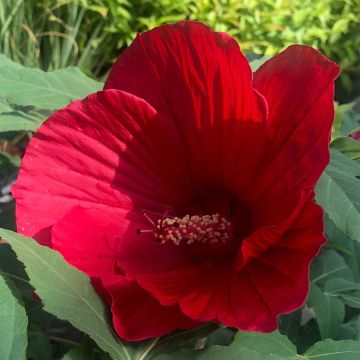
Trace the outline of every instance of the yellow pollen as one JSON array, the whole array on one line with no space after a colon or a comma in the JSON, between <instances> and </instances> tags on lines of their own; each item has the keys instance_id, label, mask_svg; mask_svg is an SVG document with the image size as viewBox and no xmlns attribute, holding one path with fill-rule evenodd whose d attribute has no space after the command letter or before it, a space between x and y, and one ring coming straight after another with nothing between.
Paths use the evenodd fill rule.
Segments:
<instances>
[{"instance_id":1,"label":"yellow pollen","mask_svg":"<svg viewBox=\"0 0 360 360\"><path fill-rule=\"evenodd\" d=\"M208 244L225 243L231 238L231 223L217 213L212 215L192 215L194 216L187 215L181 218L178 217L159 219L156 224L156 229L154 233L155 238L159 243L163 244L170 241L176 245L180 245L182 243L190 244L197 243Z\"/></svg>"}]
</instances>

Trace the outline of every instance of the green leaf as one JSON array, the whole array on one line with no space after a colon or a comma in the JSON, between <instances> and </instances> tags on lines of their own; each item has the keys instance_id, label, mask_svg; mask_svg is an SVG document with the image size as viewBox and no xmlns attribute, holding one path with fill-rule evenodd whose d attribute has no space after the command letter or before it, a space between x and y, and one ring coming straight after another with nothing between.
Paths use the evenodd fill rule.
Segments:
<instances>
[{"instance_id":1,"label":"green leaf","mask_svg":"<svg viewBox=\"0 0 360 360\"><path fill-rule=\"evenodd\" d=\"M8 165L15 167L19 167L21 161L19 157L16 157L9 154L10 153L0 151L0 171L2 168L2 166L10 164ZM1 124L0 126L1 128ZM1 118L1 115L0 117ZM0 121L1 123L1 120Z\"/></svg>"},{"instance_id":2,"label":"green leaf","mask_svg":"<svg viewBox=\"0 0 360 360\"><path fill-rule=\"evenodd\" d=\"M0 113L0 132L19 131L35 131L42 123L46 118L44 115L38 114L31 116L24 112L20 111L15 111L8 113Z\"/></svg>"},{"instance_id":3,"label":"green leaf","mask_svg":"<svg viewBox=\"0 0 360 360\"><path fill-rule=\"evenodd\" d=\"M44 335L41 335L37 337L30 340L28 345L27 354L28 358L29 358L33 360L52 360L53 358L53 353L51 344L49 338Z\"/></svg>"},{"instance_id":4,"label":"green leaf","mask_svg":"<svg viewBox=\"0 0 360 360\"><path fill-rule=\"evenodd\" d=\"M335 341L329 339L317 343L307 350L304 355L298 355L295 346L285 337L276 332L268 334L261 334L254 332L248 333L238 332L232 344L228 346L212 346L199 350L182 349L170 354L162 354L150 359L155 360L186 360L190 359L195 360L238 360L242 359L247 360L358 360L360 357L360 343L351 340Z\"/></svg>"},{"instance_id":5,"label":"green leaf","mask_svg":"<svg viewBox=\"0 0 360 360\"><path fill-rule=\"evenodd\" d=\"M360 324L359 317L355 317L346 323L343 323L341 327L340 331L338 335L337 340L350 340L348 339L355 340L359 340L358 337L360 328Z\"/></svg>"},{"instance_id":6,"label":"green leaf","mask_svg":"<svg viewBox=\"0 0 360 360\"><path fill-rule=\"evenodd\" d=\"M26 360L27 334L27 326L28 322L25 310L14 295L12 290L13 286L9 287L10 282L5 280L1 275L0 278L0 292L1 296L0 307L0 360Z\"/></svg>"},{"instance_id":7,"label":"green leaf","mask_svg":"<svg viewBox=\"0 0 360 360\"><path fill-rule=\"evenodd\" d=\"M282 334L287 336L291 341L293 341L299 338L301 327L302 309L298 309L298 310L288 314L281 315L279 319L279 329Z\"/></svg>"},{"instance_id":8,"label":"green leaf","mask_svg":"<svg viewBox=\"0 0 360 360\"><path fill-rule=\"evenodd\" d=\"M340 104L335 104L335 116L333 128L333 133L331 137L336 138L340 136L347 136L351 129L347 132L345 128L347 129L353 125L350 125L346 119L348 118L348 114L351 110L354 105L353 101L352 103L343 104L339 105Z\"/></svg>"},{"instance_id":9,"label":"green leaf","mask_svg":"<svg viewBox=\"0 0 360 360\"><path fill-rule=\"evenodd\" d=\"M328 281L325 285L325 291L327 295L331 296L335 296L342 300L348 305L354 308L360 308L360 284L342 279L337 279L335 278Z\"/></svg>"},{"instance_id":10,"label":"green leaf","mask_svg":"<svg viewBox=\"0 0 360 360\"><path fill-rule=\"evenodd\" d=\"M234 331L233 331L228 328L219 328L212 333L208 336L206 338L206 346L213 345L218 345L227 346L232 343L232 342L234 338Z\"/></svg>"},{"instance_id":11,"label":"green leaf","mask_svg":"<svg viewBox=\"0 0 360 360\"><path fill-rule=\"evenodd\" d=\"M341 254L352 273L352 277L356 282L360 283L360 243L353 241L350 239L336 227L332 221L326 217L325 220L325 230L327 237L330 241L329 245L332 246L336 245ZM346 276L339 276L346 279L351 280L351 276L342 274Z\"/></svg>"},{"instance_id":12,"label":"green leaf","mask_svg":"<svg viewBox=\"0 0 360 360\"><path fill-rule=\"evenodd\" d=\"M360 163L360 142L354 139L347 137L340 137L332 141L331 145L330 145L332 149L336 149L337 150L351 159L356 161L356 162Z\"/></svg>"},{"instance_id":13,"label":"green leaf","mask_svg":"<svg viewBox=\"0 0 360 360\"><path fill-rule=\"evenodd\" d=\"M360 113L350 109L348 109L344 114L343 122L342 126L341 131L344 136L346 136L351 133L355 130L360 127ZM353 103L348 104L353 106Z\"/></svg>"},{"instance_id":14,"label":"green leaf","mask_svg":"<svg viewBox=\"0 0 360 360\"><path fill-rule=\"evenodd\" d=\"M0 67L0 96L3 97L11 103L24 106L32 106L41 109L55 110L63 107L75 100L83 98L89 94L101 90L104 84L91 79L85 75L77 67L72 67L61 69L47 73L38 69L26 68L17 69L10 67Z\"/></svg>"},{"instance_id":15,"label":"green leaf","mask_svg":"<svg viewBox=\"0 0 360 360\"><path fill-rule=\"evenodd\" d=\"M98 345L98 346L111 355L113 359L120 360L130 360L130 357L124 345L116 335L113 330L107 319L107 308L98 296L92 286L88 277L83 273L68 264L59 253L49 248L40 245L34 240L8 230L0 229L0 237L6 240L11 246L17 255L19 260L24 264L31 283L42 300L45 310L63 320L67 320L75 327L89 335Z\"/></svg>"},{"instance_id":16,"label":"green leaf","mask_svg":"<svg viewBox=\"0 0 360 360\"><path fill-rule=\"evenodd\" d=\"M296 357L297 354L295 345L285 336L281 334L277 331L271 333L265 334L254 332L238 332L235 337L233 344L234 345L247 348L258 352L262 354L274 354L282 357L289 358Z\"/></svg>"},{"instance_id":17,"label":"green leaf","mask_svg":"<svg viewBox=\"0 0 360 360\"><path fill-rule=\"evenodd\" d=\"M4 98L0 98L0 132L17 131L33 131L37 129L41 124L51 113L48 111L44 111L34 110L31 106L23 107L11 104Z\"/></svg>"},{"instance_id":18,"label":"green leaf","mask_svg":"<svg viewBox=\"0 0 360 360\"><path fill-rule=\"evenodd\" d=\"M297 338L293 341L296 346L298 350L298 353L302 354L303 353L310 347L315 343L321 340L321 337L318 325L315 319L311 319L303 325L300 330L300 332ZM309 311L308 307L306 311ZM299 359L303 360L302 358Z\"/></svg>"},{"instance_id":19,"label":"green leaf","mask_svg":"<svg viewBox=\"0 0 360 360\"><path fill-rule=\"evenodd\" d=\"M316 200L322 207L329 217L341 231L354 240L360 241L360 181L358 178L360 175L360 164L350 159L336 150L331 150L331 162L321 177L316 188Z\"/></svg>"},{"instance_id":20,"label":"green leaf","mask_svg":"<svg viewBox=\"0 0 360 360\"><path fill-rule=\"evenodd\" d=\"M190 359L199 360L232 360L236 359L257 360L294 360L298 359L295 346L284 336L276 332L269 334L263 334L252 332L238 332L235 337L234 341L228 346L221 346L215 345L207 347L201 350L182 349L170 354L161 354L150 359L157 360L186 360Z\"/></svg>"},{"instance_id":21,"label":"green leaf","mask_svg":"<svg viewBox=\"0 0 360 360\"><path fill-rule=\"evenodd\" d=\"M94 359L94 353L92 349L91 345L92 344L87 341L86 341L70 351L66 354L65 354L61 360L90 360Z\"/></svg>"},{"instance_id":22,"label":"green leaf","mask_svg":"<svg viewBox=\"0 0 360 360\"><path fill-rule=\"evenodd\" d=\"M339 278L335 278L328 280L325 285L325 290L327 294L334 296L343 294L349 292L360 290L360 284L354 283L356 282L346 280Z\"/></svg>"},{"instance_id":23,"label":"green leaf","mask_svg":"<svg viewBox=\"0 0 360 360\"><path fill-rule=\"evenodd\" d=\"M355 341L349 340L336 341L330 340L326 340L315 344L309 349L307 351L304 356L303 360L313 360L311 359L320 360L360 360L360 343Z\"/></svg>"},{"instance_id":24,"label":"green leaf","mask_svg":"<svg viewBox=\"0 0 360 360\"><path fill-rule=\"evenodd\" d=\"M331 296L325 292L323 292L320 288L313 284L312 284L309 296L307 302L308 306L314 310L322 339L331 338L335 338L339 332L340 328L345 316L345 308L343 302L336 298Z\"/></svg>"},{"instance_id":25,"label":"green leaf","mask_svg":"<svg viewBox=\"0 0 360 360\"><path fill-rule=\"evenodd\" d=\"M15 69L19 69L24 68L22 65L13 61L9 58L2 54L0 54L0 70L3 67L10 67Z\"/></svg>"},{"instance_id":26,"label":"green leaf","mask_svg":"<svg viewBox=\"0 0 360 360\"><path fill-rule=\"evenodd\" d=\"M153 340L147 341L137 347L133 355L137 359L141 359L141 356L149 351L149 347L151 350L151 358L156 356L162 353L172 353L178 350L186 348L187 349L194 349L197 345L199 341L202 341L212 335L215 331L219 329L219 325L214 323L205 323L197 327L184 330L177 331L170 334L161 338L156 340L156 344L152 349L153 344ZM222 330L228 330L227 328Z\"/></svg>"},{"instance_id":27,"label":"green leaf","mask_svg":"<svg viewBox=\"0 0 360 360\"><path fill-rule=\"evenodd\" d=\"M231 346L227 347L217 346L213 346L202 350L182 350L172 353L168 355L164 354L159 355L151 360L216 360L260 360L294 360L298 358L291 359L280 357L276 355L270 354L265 355L261 353L251 350L244 348L236 348Z\"/></svg>"},{"instance_id":28,"label":"green leaf","mask_svg":"<svg viewBox=\"0 0 360 360\"><path fill-rule=\"evenodd\" d=\"M333 250L326 250L319 255L312 264L311 269L310 277L312 283L317 285L324 286L326 282L330 279L335 277L344 279L349 280L353 280L353 275L351 271L345 261L343 257Z\"/></svg>"}]
</instances>

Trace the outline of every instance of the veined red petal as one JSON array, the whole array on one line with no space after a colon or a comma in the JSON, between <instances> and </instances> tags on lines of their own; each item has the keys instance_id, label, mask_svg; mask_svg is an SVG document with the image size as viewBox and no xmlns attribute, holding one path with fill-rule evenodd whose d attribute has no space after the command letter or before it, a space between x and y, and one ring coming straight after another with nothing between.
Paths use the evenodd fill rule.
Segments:
<instances>
[{"instance_id":1,"label":"veined red petal","mask_svg":"<svg viewBox=\"0 0 360 360\"><path fill-rule=\"evenodd\" d=\"M251 185L255 171L264 151L266 132L266 102L252 87L252 73L245 56L242 54L236 41L227 34L214 32L206 26L200 23L184 21L173 25L165 25L137 36L129 48L122 53L112 70L104 88L116 88L132 93L144 99L155 108L161 117L174 127L183 143L189 165L187 170L196 192L200 193L204 187L216 187L219 183L224 188L239 192Z\"/></svg>"},{"instance_id":2,"label":"veined red petal","mask_svg":"<svg viewBox=\"0 0 360 360\"><path fill-rule=\"evenodd\" d=\"M69 263L88 274L93 280L96 288L110 305L114 327L119 335L123 338L132 341L161 336L177 329L182 329L196 326L200 323L190 319L181 312L178 305L170 306L162 306L157 299L143 289L134 281L127 278L117 262L121 252L122 241L128 224L126 220L126 211L121 209L113 211L101 209L87 209L78 206L71 209L52 229L52 243L55 249L59 251Z\"/></svg>"},{"instance_id":3,"label":"veined red petal","mask_svg":"<svg viewBox=\"0 0 360 360\"><path fill-rule=\"evenodd\" d=\"M190 186L186 171L187 165L180 139L165 122L158 118L155 110L143 100L118 90L108 90L88 96L85 100L75 102L51 116L35 134L28 147L21 165L20 174L13 190L17 203L17 217L18 231L27 235L32 236L49 245L49 237L51 226L65 214L72 206L81 205L86 207L111 209L120 208L129 209L135 206L160 211L168 204L175 206L184 207L183 203L189 198ZM172 139L164 143L163 139Z\"/></svg>"},{"instance_id":4,"label":"veined red petal","mask_svg":"<svg viewBox=\"0 0 360 360\"><path fill-rule=\"evenodd\" d=\"M280 217L289 212L299 191L312 192L317 180L327 164L329 160L328 146L334 114L333 98L334 94L334 81L339 72L339 67L310 46L293 45L261 66L254 74L254 86L266 99L269 111L270 137L267 154L264 158L254 185L250 203L257 204L255 209L257 222L266 222L270 224Z\"/></svg>"}]
</instances>

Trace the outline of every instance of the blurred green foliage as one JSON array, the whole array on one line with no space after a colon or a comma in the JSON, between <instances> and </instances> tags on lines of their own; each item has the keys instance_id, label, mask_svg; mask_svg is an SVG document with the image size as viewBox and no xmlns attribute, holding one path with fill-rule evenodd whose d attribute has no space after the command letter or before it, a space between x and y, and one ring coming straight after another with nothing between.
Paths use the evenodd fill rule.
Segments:
<instances>
[{"instance_id":1,"label":"blurred green foliage","mask_svg":"<svg viewBox=\"0 0 360 360\"><path fill-rule=\"evenodd\" d=\"M186 19L203 21L218 31L226 31L238 39L244 51L264 55L273 55L291 43L302 43L309 44L318 48L329 57L340 64L343 68L342 81L350 89L351 78L360 73L360 28L359 24L360 12L360 0L186 0L1 0L0 5L0 51L11 58L28 66L39 66L46 70L52 70L69 65L77 65L96 76L106 71L117 56L131 41L137 32L145 31L161 24Z\"/></svg>"}]
</instances>

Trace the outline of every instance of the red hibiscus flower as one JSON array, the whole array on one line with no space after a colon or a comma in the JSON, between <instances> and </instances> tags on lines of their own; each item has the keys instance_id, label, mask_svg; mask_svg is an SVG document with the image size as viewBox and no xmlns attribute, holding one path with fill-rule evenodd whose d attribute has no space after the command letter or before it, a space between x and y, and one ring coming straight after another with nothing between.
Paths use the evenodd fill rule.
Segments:
<instances>
[{"instance_id":1,"label":"red hibiscus flower","mask_svg":"<svg viewBox=\"0 0 360 360\"><path fill-rule=\"evenodd\" d=\"M166 25L138 36L113 67L104 90L74 103L56 113L40 127L28 147L14 192L17 202L18 230L61 252L67 261L88 274L111 308L114 326L120 336L130 340L136 340L163 335L175 329L192 327L200 322L213 321L246 330L271 331L277 327L277 315L292 311L303 304L307 294L309 264L324 242L322 211L313 201L315 184L329 160L328 145L333 117L333 82L340 70L335 64L309 46L292 46L267 62L253 74L236 41L224 33L216 33L200 23L182 22L174 25Z\"/></svg>"}]
</instances>

